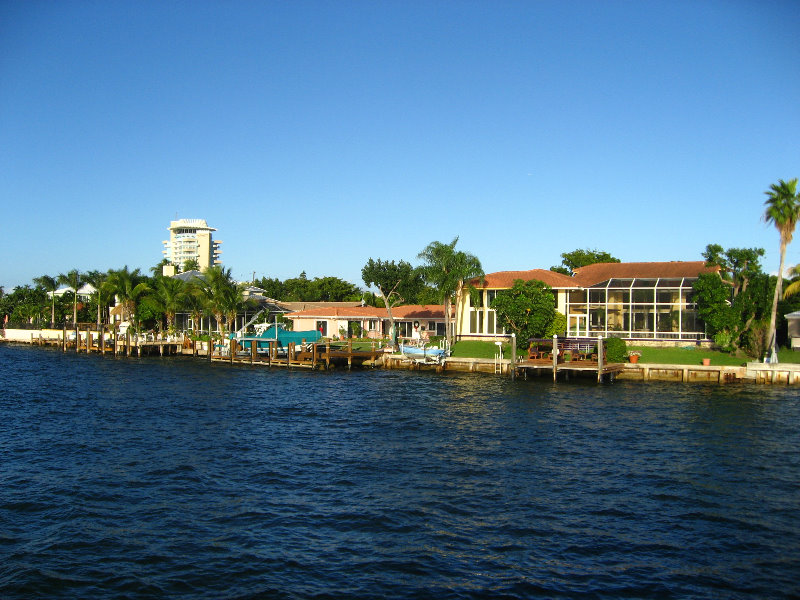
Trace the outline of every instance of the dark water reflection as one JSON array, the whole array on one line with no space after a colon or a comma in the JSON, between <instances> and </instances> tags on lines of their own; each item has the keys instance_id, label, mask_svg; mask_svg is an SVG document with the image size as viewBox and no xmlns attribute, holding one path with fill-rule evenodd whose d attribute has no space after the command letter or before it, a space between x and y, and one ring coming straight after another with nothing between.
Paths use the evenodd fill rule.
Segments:
<instances>
[{"instance_id":1,"label":"dark water reflection","mask_svg":"<svg viewBox=\"0 0 800 600\"><path fill-rule=\"evenodd\" d=\"M663 597L788 598L800 595L799 444L800 404L796 390L782 387L663 384L513 382L493 377L380 371L313 373L226 367L176 359L107 359L18 347L0 347L2 378L0 437L0 597L49 597L361 597L511 598L548 597Z\"/></svg>"}]
</instances>

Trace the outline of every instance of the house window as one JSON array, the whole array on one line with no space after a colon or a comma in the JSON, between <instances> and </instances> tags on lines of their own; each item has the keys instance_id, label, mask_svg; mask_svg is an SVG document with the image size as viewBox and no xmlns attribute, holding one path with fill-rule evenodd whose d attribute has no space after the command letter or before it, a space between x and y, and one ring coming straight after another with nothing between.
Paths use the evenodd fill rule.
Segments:
<instances>
[{"instance_id":1,"label":"house window","mask_svg":"<svg viewBox=\"0 0 800 600\"><path fill-rule=\"evenodd\" d=\"M470 310L470 333L483 333L483 311L480 309L476 309L474 308Z\"/></svg>"}]
</instances>

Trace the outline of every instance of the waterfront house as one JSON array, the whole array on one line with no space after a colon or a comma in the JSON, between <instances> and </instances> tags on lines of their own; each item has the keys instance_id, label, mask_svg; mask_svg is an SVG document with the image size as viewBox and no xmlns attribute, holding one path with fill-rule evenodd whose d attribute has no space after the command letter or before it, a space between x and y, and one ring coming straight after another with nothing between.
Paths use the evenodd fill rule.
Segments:
<instances>
[{"instance_id":1,"label":"waterfront house","mask_svg":"<svg viewBox=\"0 0 800 600\"><path fill-rule=\"evenodd\" d=\"M457 339L492 339L506 332L498 325L491 304L498 291L512 288L515 280L540 280L552 287L555 295L556 310L567 317L567 334L576 337L614 336L632 340L644 340L681 342L707 340L704 325L697 315L692 286L700 274L716 271L701 261L669 262L599 263L577 269L573 277L541 269L526 271L510 271L486 274L482 282L477 279L470 282L477 291L477 301L473 303L469 290L465 288L456 320Z\"/></svg>"},{"instance_id":2,"label":"waterfront house","mask_svg":"<svg viewBox=\"0 0 800 600\"><path fill-rule=\"evenodd\" d=\"M386 309L382 307L360 306L323 306L309 308L287 314L286 318L292 321L294 330L319 330L325 337L340 336L349 336L360 333L362 337L377 339L389 337L390 328ZM405 305L392 308L393 319L401 337L412 339L424 339L434 335L444 335L444 309L442 305Z\"/></svg>"},{"instance_id":3,"label":"waterfront house","mask_svg":"<svg viewBox=\"0 0 800 600\"><path fill-rule=\"evenodd\" d=\"M788 335L787 340L792 350L800 349L800 311L796 311L784 315L787 322L787 333Z\"/></svg>"}]
</instances>

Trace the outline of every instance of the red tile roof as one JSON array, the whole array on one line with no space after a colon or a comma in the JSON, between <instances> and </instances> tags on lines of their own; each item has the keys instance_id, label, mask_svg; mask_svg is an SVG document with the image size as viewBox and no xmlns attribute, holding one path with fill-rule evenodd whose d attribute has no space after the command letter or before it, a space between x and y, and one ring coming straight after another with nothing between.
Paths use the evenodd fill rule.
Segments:
<instances>
[{"instance_id":1,"label":"red tile roof","mask_svg":"<svg viewBox=\"0 0 800 600\"><path fill-rule=\"evenodd\" d=\"M479 288L500 289L509 289L513 287L514 281L519 279L524 281L539 280L554 288L572 288L577 287L576 282L571 277L552 271L541 269L534 269L526 271L505 271L487 274L484 277L484 285L480 285L480 279L476 279L472 280L472 285Z\"/></svg>"},{"instance_id":2,"label":"red tile roof","mask_svg":"<svg viewBox=\"0 0 800 600\"><path fill-rule=\"evenodd\" d=\"M573 279L580 286L587 287L614 278L645 278L643 279L697 277L701 274L716 272L717 268L713 267L706 267L704 261L674 261L670 262L641 262L619 263L597 263L576 269Z\"/></svg>"},{"instance_id":3,"label":"red tile roof","mask_svg":"<svg viewBox=\"0 0 800 600\"><path fill-rule=\"evenodd\" d=\"M700 274L716 272L716 268L706 267L704 261L673 261L667 262L596 263L577 269L573 278L553 271L541 269L535 269L527 271L505 271L486 274L482 286L479 279L472 280L472 285L479 288L498 289L510 289L517 278L524 281L539 280L554 288L565 288L588 287L612 278L647 278L645 279L695 277Z\"/></svg>"},{"instance_id":4,"label":"red tile roof","mask_svg":"<svg viewBox=\"0 0 800 600\"><path fill-rule=\"evenodd\" d=\"M358 307L329 307L315 308L289 313L285 317L290 318L337 318L362 319L387 318L387 310L382 307L360 306ZM444 319L444 310L442 305L406 305L394 307L392 311L393 317L397 319Z\"/></svg>"}]
</instances>

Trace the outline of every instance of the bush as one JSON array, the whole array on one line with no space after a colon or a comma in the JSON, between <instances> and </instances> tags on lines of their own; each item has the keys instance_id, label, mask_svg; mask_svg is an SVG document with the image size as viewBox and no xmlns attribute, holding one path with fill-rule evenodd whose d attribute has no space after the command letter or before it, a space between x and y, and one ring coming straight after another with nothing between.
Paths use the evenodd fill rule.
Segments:
<instances>
[{"instance_id":1,"label":"bush","mask_svg":"<svg viewBox=\"0 0 800 600\"><path fill-rule=\"evenodd\" d=\"M625 362L627 358L627 343L622 339L614 337L610 337L605 342L606 361L610 363L618 363Z\"/></svg>"},{"instance_id":2,"label":"bush","mask_svg":"<svg viewBox=\"0 0 800 600\"><path fill-rule=\"evenodd\" d=\"M549 339L554 335L563 336L567 329L567 317L563 314L559 312L556 312L553 320L545 332L544 337Z\"/></svg>"}]
</instances>

